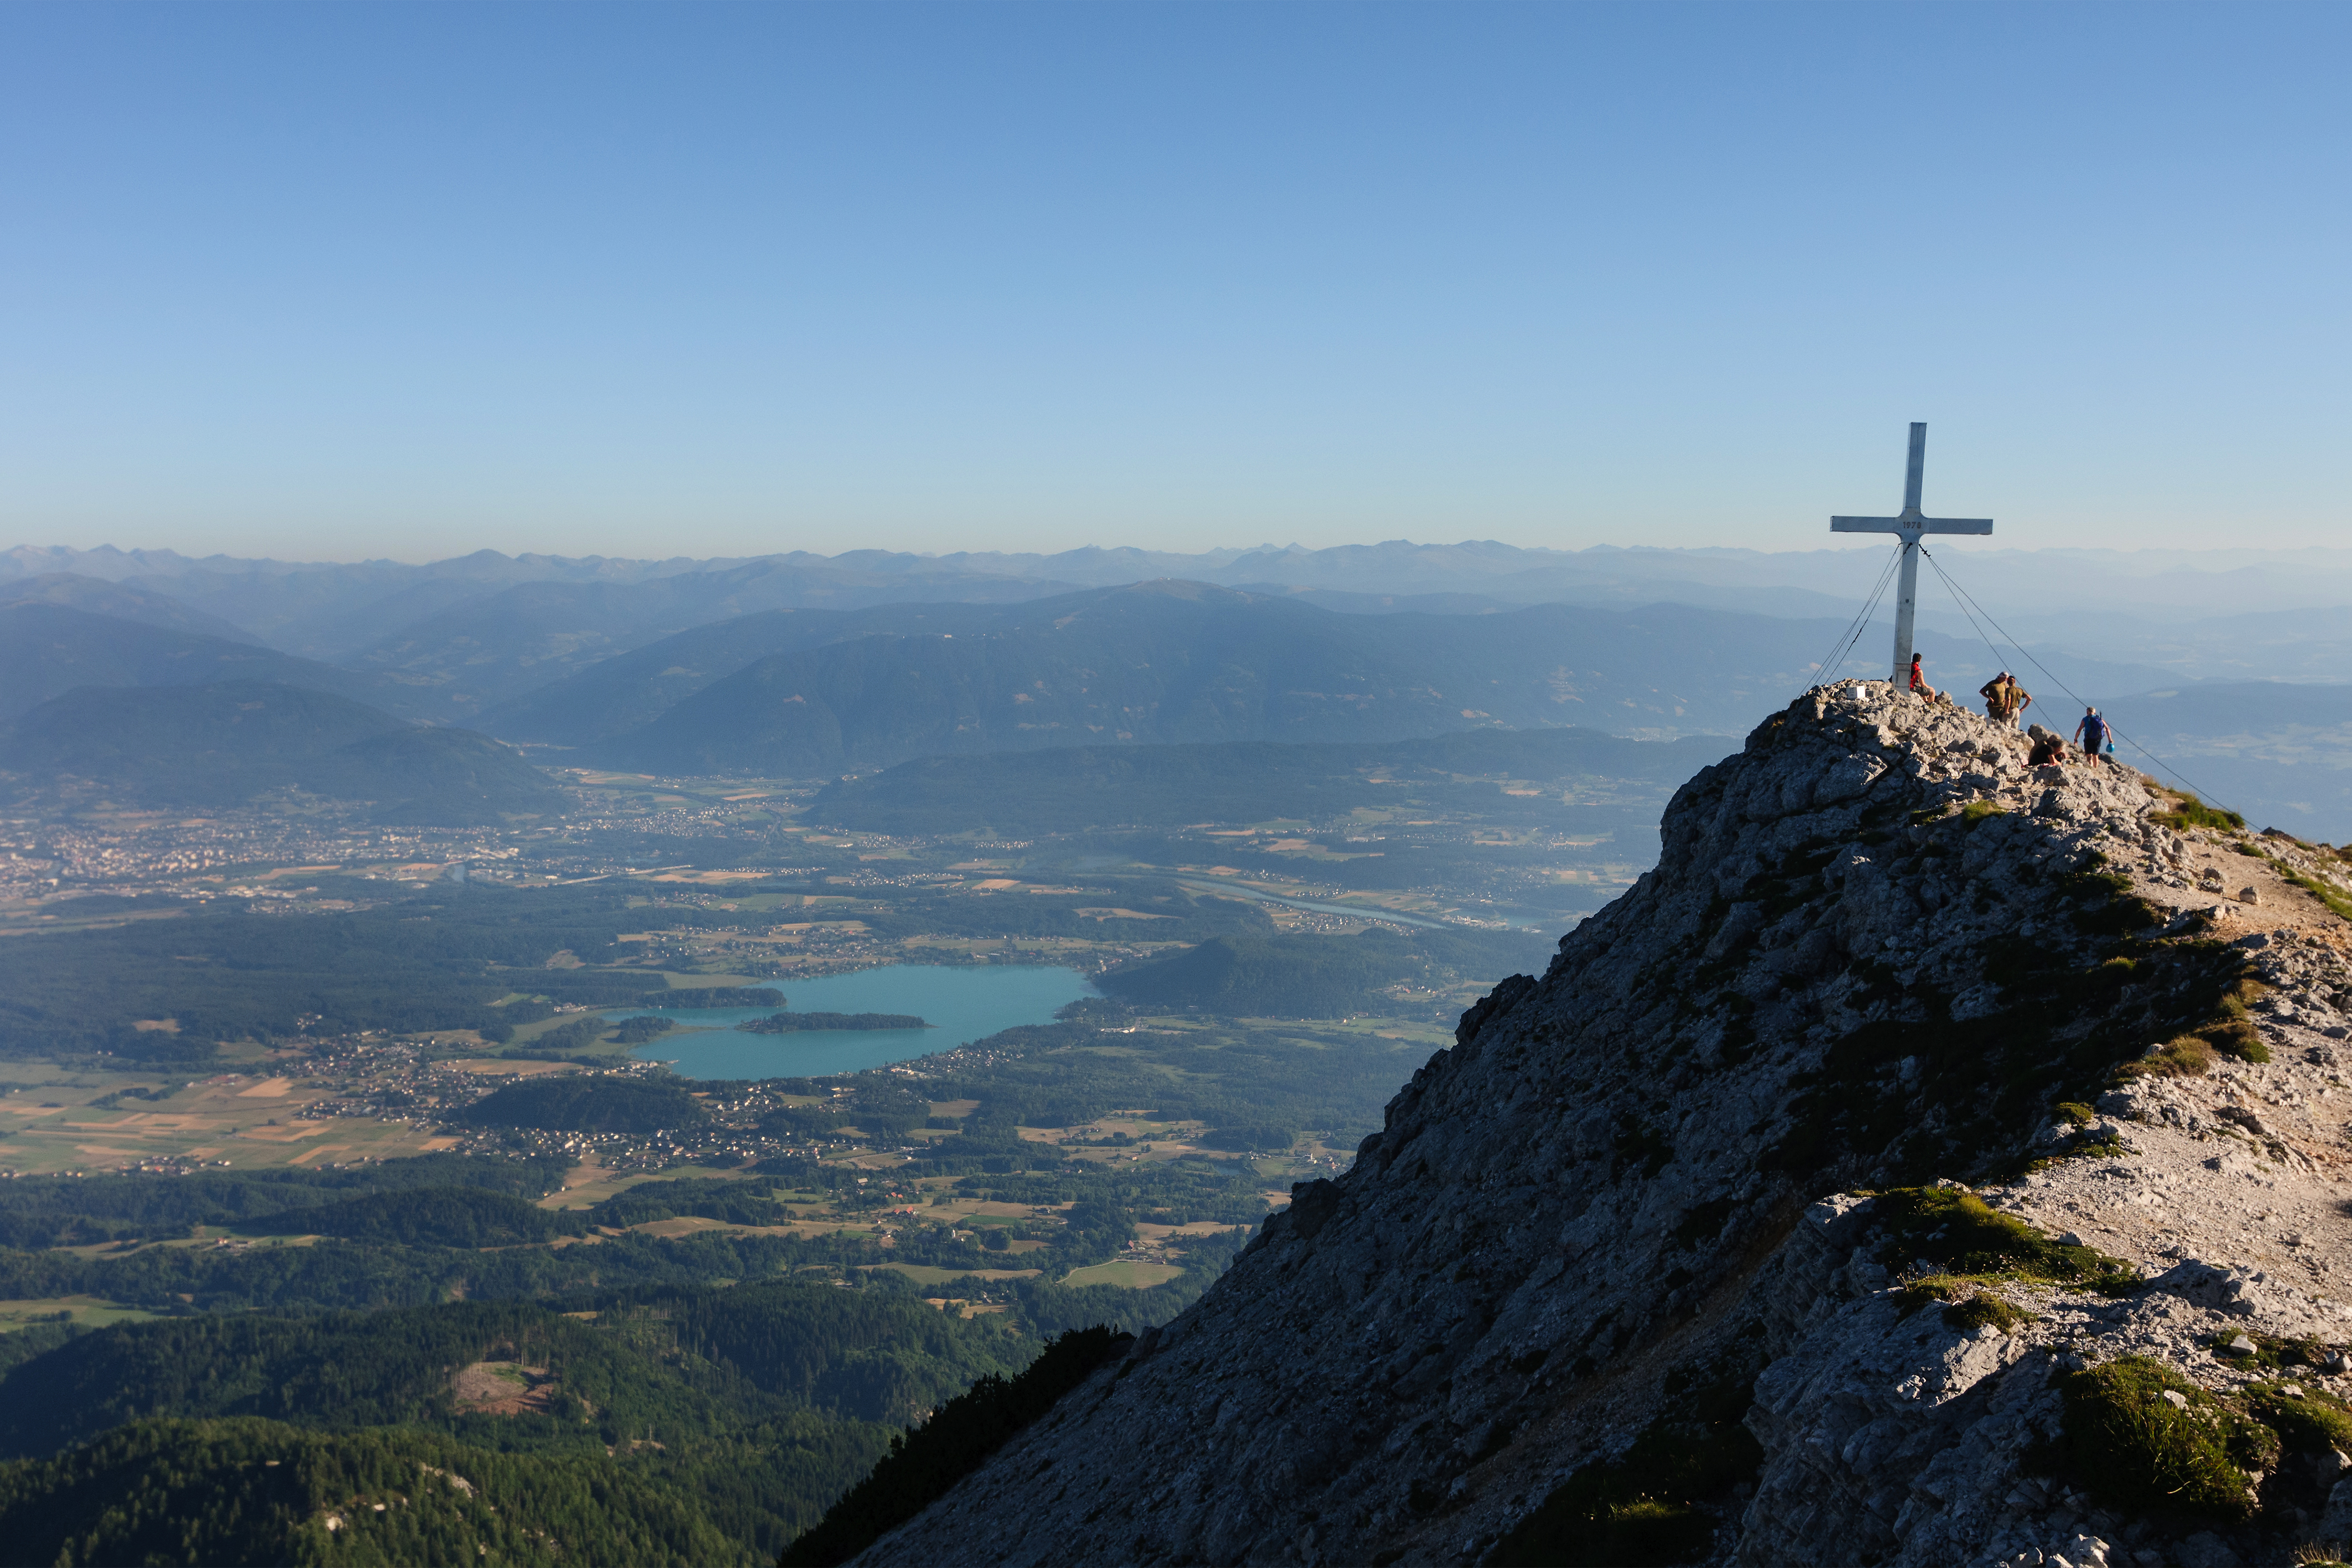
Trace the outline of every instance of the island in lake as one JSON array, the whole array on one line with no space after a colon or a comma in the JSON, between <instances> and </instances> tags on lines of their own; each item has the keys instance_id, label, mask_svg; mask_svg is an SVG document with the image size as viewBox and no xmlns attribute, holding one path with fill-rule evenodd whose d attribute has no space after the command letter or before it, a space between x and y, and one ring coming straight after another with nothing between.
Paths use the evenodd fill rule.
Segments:
<instances>
[{"instance_id":1,"label":"island in lake","mask_svg":"<svg viewBox=\"0 0 2352 1568\"><path fill-rule=\"evenodd\" d=\"M781 1012L737 1026L742 1032L776 1033L820 1030L888 1030L934 1028L919 1016L878 1013L849 1013L813 1011L795 1014Z\"/></svg>"}]
</instances>

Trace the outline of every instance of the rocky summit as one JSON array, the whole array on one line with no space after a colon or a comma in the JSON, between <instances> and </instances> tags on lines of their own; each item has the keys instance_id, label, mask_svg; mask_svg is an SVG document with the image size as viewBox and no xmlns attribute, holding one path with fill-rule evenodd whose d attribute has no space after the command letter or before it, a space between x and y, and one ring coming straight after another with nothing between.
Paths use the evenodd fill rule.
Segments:
<instances>
[{"instance_id":1,"label":"rocky summit","mask_svg":"<svg viewBox=\"0 0 2352 1568\"><path fill-rule=\"evenodd\" d=\"M1563 941L1546 975L1503 981L1396 1099L1344 1176L1303 1185L1202 1301L1100 1368L921 1514L868 1548L864 1563L2126 1563L2202 1568L2318 1560L2310 1543L2352 1542L2352 1395L2347 1197L2347 866L2330 850L2261 834L2115 766L2028 768L2026 737L1877 682L1809 693L1679 789L1664 819L1658 868Z\"/></svg>"}]
</instances>

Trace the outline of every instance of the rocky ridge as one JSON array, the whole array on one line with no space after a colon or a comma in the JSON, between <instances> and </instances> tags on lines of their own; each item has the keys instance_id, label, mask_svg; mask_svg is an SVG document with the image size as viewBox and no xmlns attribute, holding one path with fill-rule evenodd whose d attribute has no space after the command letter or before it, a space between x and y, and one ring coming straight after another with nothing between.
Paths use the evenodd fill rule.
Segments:
<instances>
[{"instance_id":1,"label":"rocky ridge","mask_svg":"<svg viewBox=\"0 0 2352 1568\"><path fill-rule=\"evenodd\" d=\"M861 1563L1317 1563L1616 1562L2229 1564L2282 1561L2303 1541L2352 1539L2352 1416L2332 1416L2352 1327L2347 1199L2347 928L2324 901L2350 887L2330 852L2231 830L2117 768L2027 768L2023 737L1879 682L1811 692L1681 789L1664 818L1659 867L1564 941L1547 974L1500 984L1400 1095L1346 1176L1304 1185L1208 1296L1092 1378ZM2130 1422L2181 1437L2202 1470L2152 1497L2102 1435Z\"/></svg>"}]
</instances>

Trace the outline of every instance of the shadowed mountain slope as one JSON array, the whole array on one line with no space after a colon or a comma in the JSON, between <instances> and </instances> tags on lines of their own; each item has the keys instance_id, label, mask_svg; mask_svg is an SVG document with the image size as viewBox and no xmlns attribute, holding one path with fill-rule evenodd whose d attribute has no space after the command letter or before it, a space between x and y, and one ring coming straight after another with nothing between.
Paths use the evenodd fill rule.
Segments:
<instances>
[{"instance_id":1,"label":"shadowed mountain slope","mask_svg":"<svg viewBox=\"0 0 2352 1568\"><path fill-rule=\"evenodd\" d=\"M495 570L482 570L473 556L422 568L383 561L288 567L273 562L208 561L190 570L126 580L247 627L256 640L291 653L329 662L340 661L406 627L458 604L488 598L516 580Z\"/></svg>"},{"instance_id":2,"label":"shadowed mountain slope","mask_svg":"<svg viewBox=\"0 0 2352 1568\"><path fill-rule=\"evenodd\" d=\"M722 571L680 573L632 581L540 581L520 583L450 605L346 657L353 668L376 671L432 691L452 715L468 716L587 669L599 662L689 629L771 610L814 608L836 613L889 601L959 600L983 602L1034 599L1065 585L964 573L863 574L837 566L787 559L759 560Z\"/></svg>"},{"instance_id":3,"label":"shadowed mountain slope","mask_svg":"<svg viewBox=\"0 0 2352 1568\"><path fill-rule=\"evenodd\" d=\"M173 627L144 623L38 600L0 605L0 720L9 719L79 686L190 686L227 680L271 682L317 690L407 712L401 691L374 677L292 656L253 644Z\"/></svg>"},{"instance_id":4,"label":"shadowed mountain slope","mask_svg":"<svg viewBox=\"0 0 2352 1568\"><path fill-rule=\"evenodd\" d=\"M0 732L0 766L19 789L141 805L222 806L289 787L319 796L377 802L381 821L460 825L561 810L566 796L516 753L487 737L468 731L420 727L332 694L273 684L238 681L195 687L84 687L44 704Z\"/></svg>"},{"instance_id":5,"label":"shadowed mountain slope","mask_svg":"<svg viewBox=\"0 0 2352 1568\"><path fill-rule=\"evenodd\" d=\"M2309 1455L2330 1417L2303 1416L2352 1325L2322 1270L2290 1260L2352 1243L2330 1171L2352 1153L2325 1092L2352 983L2345 923L2289 877L2352 889L2333 856L2191 827L2125 769L2026 768L2021 737L1874 684L1803 696L1679 790L1664 817L1658 868L1562 941L1545 975L1501 983L1398 1096L1344 1176L1305 1184L1196 1306L1089 1378L858 1563L1533 1563L1953 1564L2049 1561L2271 1562L2352 1509ZM2254 1200L2294 1225L2290 1246L2248 1233ZM2295 1396L2254 1362L2267 1343L2297 1363ZM2200 1470L2184 1479L2157 1450L2177 1437ZM2254 903L2216 902L2224 874Z\"/></svg>"},{"instance_id":6,"label":"shadowed mountain slope","mask_svg":"<svg viewBox=\"0 0 2352 1568\"><path fill-rule=\"evenodd\" d=\"M674 705L761 658L878 633L962 633L993 625L1003 614L997 606L942 602L887 605L855 611L772 609L689 630L602 662L494 707L483 716L482 727L509 739L572 747L608 739L651 722Z\"/></svg>"},{"instance_id":7,"label":"shadowed mountain slope","mask_svg":"<svg viewBox=\"0 0 2352 1568\"><path fill-rule=\"evenodd\" d=\"M354 668L378 672L431 693L450 713L471 715L516 693L556 680L643 641L679 630L679 616L694 614L681 606L677 578L647 583L530 582L464 600L396 630L344 660Z\"/></svg>"},{"instance_id":8,"label":"shadowed mountain slope","mask_svg":"<svg viewBox=\"0 0 2352 1568\"><path fill-rule=\"evenodd\" d=\"M147 588L68 573L53 573L0 582L0 604L36 602L57 605L115 619L191 632L242 643L256 641L245 629Z\"/></svg>"}]
</instances>

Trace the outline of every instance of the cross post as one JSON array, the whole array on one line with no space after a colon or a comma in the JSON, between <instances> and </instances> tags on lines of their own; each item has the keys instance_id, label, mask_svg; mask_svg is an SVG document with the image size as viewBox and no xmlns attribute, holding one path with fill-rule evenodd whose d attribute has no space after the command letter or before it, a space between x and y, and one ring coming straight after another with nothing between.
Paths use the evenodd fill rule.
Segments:
<instances>
[{"instance_id":1,"label":"cross post","mask_svg":"<svg viewBox=\"0 0 2352 1568\"><path fill-rule=\"evenodd\" d=\"M1913 653L1918 548L1925 534L1990 535L1993 530L1992 519L1930 518L1921 513L1927 423L1914 421L1909 426L1909 446L1903 512L1895 517L1832 516L1832 531L1893 533L1902 539L1892 679L1898 688L1906 687Z\"/></svg>"}]
</instances>

